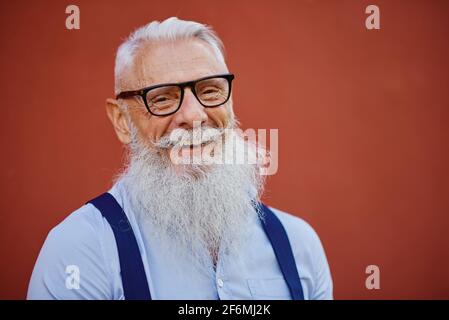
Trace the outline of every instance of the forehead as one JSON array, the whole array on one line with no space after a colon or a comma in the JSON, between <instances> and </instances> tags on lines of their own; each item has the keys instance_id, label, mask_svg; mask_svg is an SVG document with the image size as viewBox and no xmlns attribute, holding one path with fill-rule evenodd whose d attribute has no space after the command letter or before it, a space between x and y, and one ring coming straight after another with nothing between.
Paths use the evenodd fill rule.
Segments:
<instances>
[{"instance_id":1,"label":"forehead","mask_svg":"<svg viewBox=\"0 0 449 320\"><path fill-rule=\"evenodd\" d=\"M142 46L135 55L134 64L126 76L127 81L129 86L135 89L149 86L160 83L183 82L215 74L224 73L228 72L226 65L217 59L211 46L200 40L187 39L170 42L149 43Z\"/></svg>"}]
</instances>

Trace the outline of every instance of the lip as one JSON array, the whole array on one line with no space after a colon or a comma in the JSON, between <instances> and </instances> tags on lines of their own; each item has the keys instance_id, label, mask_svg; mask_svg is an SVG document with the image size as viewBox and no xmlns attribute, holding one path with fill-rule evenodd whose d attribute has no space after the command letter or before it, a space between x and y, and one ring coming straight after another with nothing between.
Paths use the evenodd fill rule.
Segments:
<instances>
[{"instance_id":1,"label":"lip","mask_svg":"<svg viewBox=\"0 0 449 320\"><path fill-rule=\"evenodd\" d=\"M200 144L195 145L191 145L182 147L183 148L194 149L201 148L211 143L213 141L206 141L208 142L204 142Z\"/></svg>"}]
</instances>

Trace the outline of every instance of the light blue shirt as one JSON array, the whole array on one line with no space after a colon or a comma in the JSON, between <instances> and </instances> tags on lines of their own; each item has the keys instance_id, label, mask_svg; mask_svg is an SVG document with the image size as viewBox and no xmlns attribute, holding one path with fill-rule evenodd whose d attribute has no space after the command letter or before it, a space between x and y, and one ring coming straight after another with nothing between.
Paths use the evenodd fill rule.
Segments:
<instances>
[{"instance_id":1,"label":"light blue shirt","mask_svg":"<svg viewBox=\"0 0 449 320\"><path fill-rule=\"evenodd\" d=\"M120 183L116 183L109 192L113 195L124 210L134 231L141 254L151 294L153 299L220 299L224 300L237 299L290 299L289 291L280 270L271 245L257 216L247 231L250 241L246 241L241 251L241 259L235 259L227 253L220 253L214 276L201 272L191 263L181 255L166 254L164 244L151 237L151 232L143 232L127 197L126 190ZM90 203L76 210L57 226L50 231L39 255L33 271L28 290L27 299L124 299L117 247L112 229L100 212ZM305 299L332 299L332 280L325 253L319 238L311 226L301 219L273 208L272 209L281 221L288 234L299 272Z\"/></svg>"}]
</instances>

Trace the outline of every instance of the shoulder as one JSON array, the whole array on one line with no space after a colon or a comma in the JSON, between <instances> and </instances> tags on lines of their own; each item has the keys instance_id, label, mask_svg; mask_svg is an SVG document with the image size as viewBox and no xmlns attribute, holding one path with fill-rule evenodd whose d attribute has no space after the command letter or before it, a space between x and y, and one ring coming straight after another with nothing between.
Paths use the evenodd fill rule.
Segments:
<instances>
[{"instance_id":1,"label":"shoulder","mask_svg":"<svg viewBox=\"0 0 449 320\"><path fill-rule=\"evenodd\" d=\"M315 246L321 243L319 237L317 233L311 225L303 219L299 217L272 207L269 207L275 214L279 219L286 230L286 231L291 242L298 242L310 249Z\"/></svg>"},{"instance_id":2,"label":"shoulder","mask_svg":"<svg viewBox=\"0 0 449 320\"><path fill-rule=\"evenodd\" d=\"M71 246L73 249L79 247L92 246L98 242L101 234L105 232L105 221L99 211L91 204L86 204L74 211L50 231L44 244L51 244L64 247Z\"/></svg>"},{"instance_id":3,"label":"shoulder","mask_svg":"<svg viewBox=\"0 0 449 320\"><path fill-rule=\"evenodd\" d=\"M104 239L111 236L112 232L99 211L91 204L86 204L76 210L50 231L43 245L33 271L28 291L28 299L95 299L100 298L105 299L110 298L108 265L104 248Z\"/></svg>"},{"instance_id":4,"label":"shoulder","mask_svg":"<svg viewBox=\"0 0 449 320\"><path fill-rule=\"evenodd\" d=\"M62 221L53 228L52 228L47 237L46 242L53 240L62 240L63 238L65 244L76 244L85 243L96 238L96 233L102 224L102 217L100 212L95 207L90 204L85 204L71 213Z\"/></svg>"}]
</instances>

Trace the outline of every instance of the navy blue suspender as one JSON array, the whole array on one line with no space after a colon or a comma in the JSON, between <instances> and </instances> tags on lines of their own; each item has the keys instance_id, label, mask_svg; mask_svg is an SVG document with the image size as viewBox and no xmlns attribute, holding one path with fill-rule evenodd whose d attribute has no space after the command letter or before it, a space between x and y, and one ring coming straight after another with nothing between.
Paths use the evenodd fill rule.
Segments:
<instances>
[{"instance_id":1,"label":"navy blue suspender","mask_svg":"<svg viewBox=\"0 0 449 320\"><path fill-rule=\"evenodd\" d=\"M291 246L286 232L281 222L275 214L268 207L261 203L261 207L263 211L263 215L262 224L265 232L270 241L282 273L289 288L290 293L293 300L304 300L303 290Z\"/></svg>"},{"instance_id":2,"label":"navy blue suspender","mask_svg":"<svg viewBox=\"0 0 449 320\"><path fill-rule=\"evenodd\" d=\"M93 204L99 210L109 223L113 231L117 245L120 263L122 281L125 299L128 300L151 300L151 296L139 248L131 226L123 210L114 197L108 193L103 194L87 203Z\"/></svg>"},{"instance_id":3,"label":"navy blue suspender","mask_svg":"<svg viewBox=\"0 0 449 320\"><path fill-rule=\"evenodd\" d=\"M140 252L131 226L123 210L114 197L108 193L104 193L99 196L87 202L93 204L102 214L111 226L116 240L119 256L124 295L126 300L151 300L151 296ZM287 234L282 224L275 214L265 205L261 204L260 207L263 211L262 225L273 248L277 260L293 300L303 300L304 297L299 275L293 254Z\"/></svg>"}]
</instances>

